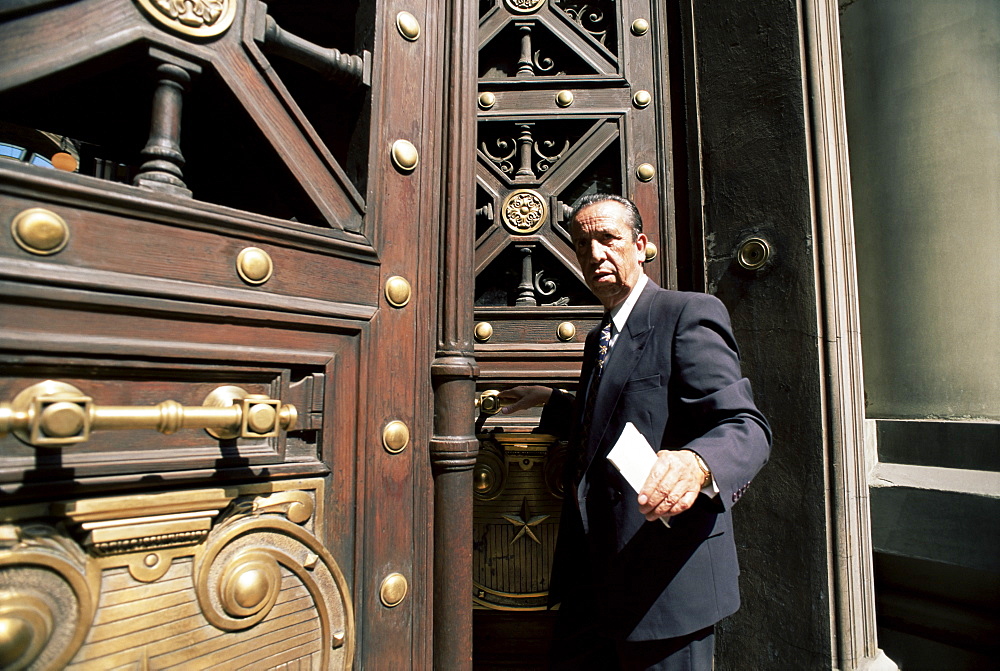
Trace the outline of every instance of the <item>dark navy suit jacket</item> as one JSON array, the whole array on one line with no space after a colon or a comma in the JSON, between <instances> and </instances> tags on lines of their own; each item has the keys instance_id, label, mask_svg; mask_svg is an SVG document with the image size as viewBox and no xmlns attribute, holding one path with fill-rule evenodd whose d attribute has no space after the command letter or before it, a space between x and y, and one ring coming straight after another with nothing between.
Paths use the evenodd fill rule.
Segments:
<instances>
[{"instance_id":1,"label":"dark navy suit jacket","mask_svg":"<svg viewBox=\"0 0 1000 671\"><path fill-rule=\"evenodd\" d=\"M564 503L549 595L553 602L586 603L587 619L615 638L635 641L670 638L700 630L735 612L739 606L738 569L730 511L769 456L771 441L770 426L754 404L749 381L742 376L728 312L719 300L708 294L667 291L648 281L609 354L597 392L588 437L581 437L583 407L597 348L598 328L587 335L578 398L556 390L543 411L539 430L570 438ZM700 455L710 468L720 492L714 499L700 494L693 508L671 519L670 529L658 521L648 523L639 511L635 492L605 457L628 422L632 422L655 449L691 449Z\"/></svg>"}]
</instances>

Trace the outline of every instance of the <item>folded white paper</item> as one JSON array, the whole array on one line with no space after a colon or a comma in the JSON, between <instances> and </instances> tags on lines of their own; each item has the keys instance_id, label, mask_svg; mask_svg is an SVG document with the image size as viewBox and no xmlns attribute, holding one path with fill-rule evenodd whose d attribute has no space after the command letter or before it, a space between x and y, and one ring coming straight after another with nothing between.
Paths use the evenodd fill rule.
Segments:
<instances>
[{"instance_id":1,"label":"folded white paper","mask_svg":"<svg viewBox=\"0 0 1000 671\"><path fill-rule=\"evenodd\" d=\"M645 438L636 428L630 421L624 428L621 435L606 458L616 467L623 477L631 486L637 494L645 483L657 458L656 453ZM661 523L670 528L669 517L661 517Z\"/></svg>"}]
</instances>

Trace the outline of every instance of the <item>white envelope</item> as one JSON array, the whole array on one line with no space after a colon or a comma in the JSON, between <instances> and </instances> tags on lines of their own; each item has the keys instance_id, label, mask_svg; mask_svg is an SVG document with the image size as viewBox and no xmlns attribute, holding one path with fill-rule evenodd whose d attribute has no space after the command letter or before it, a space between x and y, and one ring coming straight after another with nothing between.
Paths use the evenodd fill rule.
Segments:
<instances>
[{"instance_id":1,"label":"white envelope","mask_svg":"<svg viewBox=\"0 0 1000 671\"><path fill-rule=\"evenodd\" d=\"M656 453L645 438L630 421L624 428L621 435L606 458L616 467L623 477L638 494L645 482L657 458ZM669 517L662 517L661 521L665 526L670 527Z\"/></svg>"}]
</instances>

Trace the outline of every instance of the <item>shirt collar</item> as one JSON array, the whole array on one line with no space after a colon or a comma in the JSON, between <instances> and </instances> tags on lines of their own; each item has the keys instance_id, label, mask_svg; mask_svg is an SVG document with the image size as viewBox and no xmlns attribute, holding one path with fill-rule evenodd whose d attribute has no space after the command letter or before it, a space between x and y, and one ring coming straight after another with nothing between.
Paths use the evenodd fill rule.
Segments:
<instances>
[{"instance_id":1,"label":"shirt collar","mask_svg":"<svg viewBox=\"0 0 1000 671\"><path fill-rule=\"evenodd\" d=\"M639 278L627 297L623 302L611 309L610 313L611 319L614 325L615 332L621 332L628 318L648 280L648 276L641 272Z\"/></svg>"}]
</instances>

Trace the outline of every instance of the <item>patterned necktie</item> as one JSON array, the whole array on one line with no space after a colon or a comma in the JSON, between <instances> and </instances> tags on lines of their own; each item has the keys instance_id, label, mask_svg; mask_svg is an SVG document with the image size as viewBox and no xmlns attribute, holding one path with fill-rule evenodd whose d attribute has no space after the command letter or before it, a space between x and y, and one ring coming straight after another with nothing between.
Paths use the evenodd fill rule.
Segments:
<instances>
[{"instance_id":1,"label":"patterned necktie","mask_svg":"<svg viewBox=\"0 0 1000 671\"><path fill-rule=\"evenodd\" d=\"M595 363L588 386L584 412L582 419L582 427L577 466L574 481L579 482L582 477L585 466L584 462L588 449L590 431L600 379L609 353L611 336L611 322L609 316L605 315L605 322L599 335L598 346Z\"/></svg>"}]
</instances>

